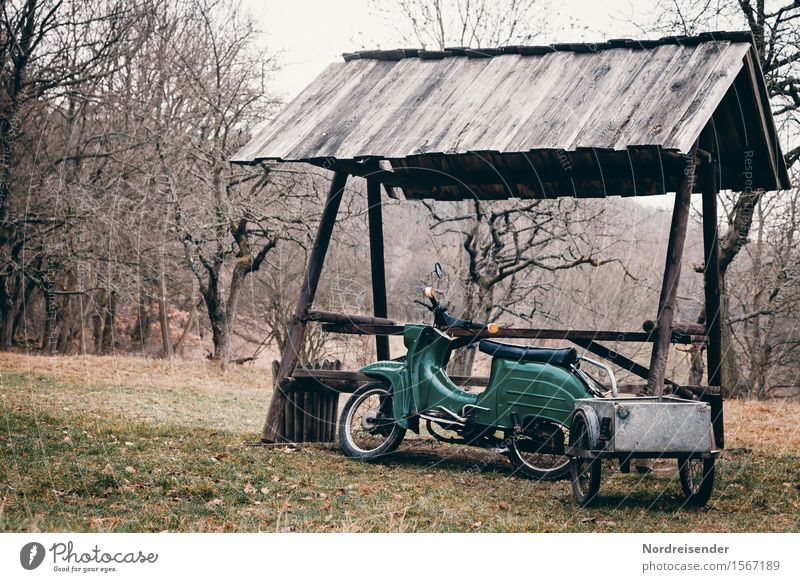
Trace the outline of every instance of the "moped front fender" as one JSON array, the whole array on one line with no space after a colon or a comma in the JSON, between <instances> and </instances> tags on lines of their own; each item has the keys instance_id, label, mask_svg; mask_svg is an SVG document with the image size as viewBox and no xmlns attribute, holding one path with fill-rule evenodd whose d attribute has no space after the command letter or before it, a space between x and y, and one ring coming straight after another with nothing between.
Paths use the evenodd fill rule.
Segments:
<instances>
[{"instance_id":1,"label":"moped front fender","mask_svg":"<svg viewBox=\"0 0 800 582\"><path fill-rule=\"evenodd\" d=\"M393 397L393 414L398 425L406 429L410 428L407 419L410 415L412 403L412 394L408 379L407 368L405 362L381 361L369 365L361 369L361 372L371 377L385 381L391 386Z\"/></svg>"}]
</instances>

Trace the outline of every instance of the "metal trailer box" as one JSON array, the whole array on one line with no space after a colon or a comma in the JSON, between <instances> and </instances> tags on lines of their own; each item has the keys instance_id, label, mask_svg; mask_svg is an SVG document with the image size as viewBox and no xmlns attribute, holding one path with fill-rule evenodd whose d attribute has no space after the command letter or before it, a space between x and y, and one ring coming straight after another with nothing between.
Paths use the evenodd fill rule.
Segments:
<instances>
[{"instance_id":1,"label":"metal trailer box","mask_svg":"<svg viewBox=\"0 0 800 582\"><path fill-rule=\"evenodd\" d=\"M615 453L707 453L711 451L712 436L710 407L708 403L669 397L643 397L639 398L597 398L575 400L576 411L579 407L592 409L596 413L601 441L606 443L603 451Z\"/></svg>"}]
</instances>

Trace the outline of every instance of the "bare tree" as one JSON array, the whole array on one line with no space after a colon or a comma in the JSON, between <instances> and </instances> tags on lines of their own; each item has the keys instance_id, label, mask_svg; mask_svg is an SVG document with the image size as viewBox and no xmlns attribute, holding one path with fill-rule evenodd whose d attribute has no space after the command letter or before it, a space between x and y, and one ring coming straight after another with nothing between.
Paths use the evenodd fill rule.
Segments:
<instances>
[{"instance_id":1,"label":"bare tree","mask_svg":"<svg viewBox=\"0 0 800 582\"><path fill-rule=\"evenodd\" d=\"M663 0L658 3L657 16L653 21L638 24L645 31L672 34L677 30L685 34L693 34L708 29L747 27L752 33L778 125L789 145L784 157L790 170L800 159L800 146L797 139L800 126L800 0L739 0L732 2L701 0ZM754 221L765 192L757 190L735 194L730 197L727 212L727 229L720 239L720 265L723 293L721 318L723 322L723 383L730 391L742 393L742 375L734 343L734 324L738 318L731 313L728 298L738 280L725 276L746 243L754 227ZM700 384L703 375L702 346L697 345L693 352L693 372L690 382ZM698 321L704 323L706 314L701 312Z\"/></svg>"},{"instance_id":2,"label":"bare tree","mask_svg":"<svg viewBox=\"0 0 800 582\"><path fill-rule=\"evenodd\" d=\"M24 191L22 175L31 171L31 159L20 159L20 145L34 138L26 131L48 106L54 104L67 108L76 87L107 75L114 67L113 51L131 31L132 19L126 17L131 13L126 3L107 0L22 0L0 2L0 57L2 64L0 79L0 254L3 258L0 270L0 350L11 347L16 322L22 321L19 315L26 293L26 280L43 293L48 314L44 342L50 350L55 340L55 322L58 312L56 297L59 290L54 280L60 261L40 245L31 253L28 241L41 240L66 227L67 212L55 217L46 205L30 207L19 196Z\"/></svg>"},{"instance_id":3,"label":"bare tree","mask_svg":"<svg viewBox=\"0 0 800 582\"><path fill-rule=\"evenodd\" d=\"M535 200L496 202L467 201L443 212L444 203L426 203L434 222L434 232L444 236L457 236L466 257L459 270L461 283L462 311L466 317L490 321L502 315L529 320L538 314L537 292L547 288L550 282L544 275L581 266L598 266L609 261L602 257L598 241L589 236L584 226L602 217L601 207L589 204L580 207L572 200L563 198L554 200ZM453 370L462 374L470 373L474 356L474 345L459 352L453 361Z\"/></svg>"},{"instance_id":4,"label":"bare tree","mask_svg":"<svg viewBox=\"0 0 800 582\"><path fill-rule=\"evenodd\" d=\"M493 47L528 43L547 27L545 19L549 9L543 0L400 0L397 5L404 26L400 32L405 42L418 44L423 48L443 49L448 46Z\"/></svg>"}]
</instances>

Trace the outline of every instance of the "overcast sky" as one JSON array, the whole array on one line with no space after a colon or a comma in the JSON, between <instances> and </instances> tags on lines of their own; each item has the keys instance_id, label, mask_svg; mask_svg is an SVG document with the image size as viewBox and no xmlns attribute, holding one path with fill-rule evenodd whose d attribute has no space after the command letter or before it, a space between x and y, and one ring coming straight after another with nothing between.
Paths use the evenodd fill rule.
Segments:
<instances>
[{"instance_id":1,"label":"overcast sky","mask_svg":"<svg viewBox=\"0 0 800 582\"><path fill-rule=\"evenodd\" d=\"M397 48L401 43L396 21L373 0L244 0L245 4L257 19L265 33L264 42L269 50L283 50L282 68L275 77L273 87L286 99L293 97L307 85L331 62L341 59L341 53L366 48ZM635 11L646 11L651 3L640 0L548 0L542 0L543 4L549 5L547 37L540 42L564 42L601 40L605 38L634 37L640 36L625 20ZM386 6L396 6L395 2L389 1Z\"/></svg>"}]
</instances>

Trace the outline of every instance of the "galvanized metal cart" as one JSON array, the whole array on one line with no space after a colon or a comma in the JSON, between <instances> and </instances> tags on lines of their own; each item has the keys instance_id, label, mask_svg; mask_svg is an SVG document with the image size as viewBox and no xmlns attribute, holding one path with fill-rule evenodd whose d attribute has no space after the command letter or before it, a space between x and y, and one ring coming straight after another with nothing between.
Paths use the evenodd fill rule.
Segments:
<instances>
[{"instance_id":1,"label":"galvanized metal cart","mask_svg":"<svg viewBox=\"0 0 800 582\"><path fill-rule=\"evenodd\" d=\"M627 466L632 458L676 458L678 463L680 478L687 505L702 506L709 500L713 489L715 462L721 451L715 447L710 405L706 402L664 396L635 398L598 398L577 400L570 430L570 445L567 450L571 460L571 480L576 502L585 507L596 499L601 484L602 459L610 458L619 460L622 466Z\"/></svg>"}]
</instances>

